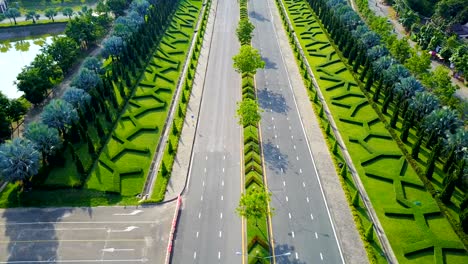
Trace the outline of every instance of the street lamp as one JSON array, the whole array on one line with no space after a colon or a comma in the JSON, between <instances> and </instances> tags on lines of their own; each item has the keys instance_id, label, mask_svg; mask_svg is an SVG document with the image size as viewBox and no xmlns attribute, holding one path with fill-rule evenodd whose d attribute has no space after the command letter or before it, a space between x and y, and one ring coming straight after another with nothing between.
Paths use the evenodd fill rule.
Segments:
<instances>
[{"instance_id":1,"label":"street lamp","mask_svg":"<svg viewBox=\"0 0 468 264\"><path fill-rule=\"evenodd\" d=\"M286 252L286 253L275 255L265 257L251 256L250 257L251 257L262 259L269 259L275 257L288 256L292 254L291 252ZM234 253L237 255L245 256L249 257L249 256L249 255L243 254L241 254L243 253L238 251Z\"/></svg>"}]
</instances>

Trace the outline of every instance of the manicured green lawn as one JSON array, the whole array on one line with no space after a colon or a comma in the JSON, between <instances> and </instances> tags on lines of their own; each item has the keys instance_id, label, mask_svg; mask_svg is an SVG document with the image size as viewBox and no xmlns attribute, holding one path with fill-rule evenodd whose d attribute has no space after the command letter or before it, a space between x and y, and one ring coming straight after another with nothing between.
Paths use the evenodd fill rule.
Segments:
<instances>
[{"instance_id":1,"label":"manicured green lawn","mask_svg":"<svg viewBox=\"0 0 468 264\"><path fill-rule=\"evenodd\" d=\"M154 54L125 111L119 120L112 137L105 147L86 183L85 188L103 191L120 193L125 196L134 196L140 193L147 175L169 108L182 68L191 37L194 32L195 22L201 8L201 1L191 1L185 0L181 4L170 26ZM189 23L191 27L180 26Z\"/></svg>"},{"instance_id":2,"label":"manicured green lawn","mask_svg":"<svg viewBox=\"0 0 468 264\"><path fill-rule=\"evenodd\" d=\"M323 32L305 1L283 0L296 32L322 92L332 113L363 184L395 253L400 263L432 263L434 259L434 248L418 248L416 242L425 241L439 250L445 247L443 257L439 261L451 259L451 263L465 263L468 259L464 252L462 244L448 222L441 214L436 203L425 189L412 167L408 165L400 150L356 83L352 75L347 69Z\"/></svg>"}]
</instances>

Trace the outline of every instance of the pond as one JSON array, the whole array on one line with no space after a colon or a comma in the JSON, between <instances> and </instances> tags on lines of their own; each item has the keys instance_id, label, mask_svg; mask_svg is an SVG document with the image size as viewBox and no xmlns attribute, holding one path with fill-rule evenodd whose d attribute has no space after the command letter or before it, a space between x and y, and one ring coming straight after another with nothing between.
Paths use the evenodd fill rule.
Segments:
<instances>
[{"instance_id":1,"label":"pond","mask_svg":"<svg viewBox=\"0 0 468 264\"><path fill-rule=\"evenodd\" d=\"M42 36L37 36L32 38L30 37L26 39L4 40L0 41L0 91L10 99L17 99L24 93L17 90L17 86L13 83L23 67L28 65L32 62L36 55L40 53L42 47L46 44L51 44L53 36L49 35Z\"/></svg>"}]
</instances>

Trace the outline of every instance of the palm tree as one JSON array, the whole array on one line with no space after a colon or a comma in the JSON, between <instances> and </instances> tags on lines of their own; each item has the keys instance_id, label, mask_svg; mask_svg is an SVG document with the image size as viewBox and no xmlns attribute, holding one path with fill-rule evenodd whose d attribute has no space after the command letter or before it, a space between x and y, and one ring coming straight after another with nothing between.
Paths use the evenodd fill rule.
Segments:
<instances>
[{"instance_id":1,"label":"palm tree","mask_svg":"<svg viewBox=\"0 0 468 264\"><path fill-rule=\"evenodd\" d=\"M7 182L22 182L24 187L29 188L29 183L31 178L38 173L40 166L40 153L34 148L34 144L30 140L19 138L15 138L12 140L0 145L0 174Z\"/></svg>"},{"instance_id":2,"label":"palm tree","mask_svg":"<svg viewBox=\"0 0 468 264\"><path fill-rule=\"evenodd\" d=\"M447 158L443 167L443 172L448 172L449 170L456 161L460 160L468 154L468 132L463 127L459 127L454 133L450 133L450 132L446 134L446 138L444 140L443 151L443 155L447 157Z\"/></svg>"},{"instance_id":3,"label":"palm tree","mask_svg":"<svg viewBox=\"0 0 468 264\"><path fill-rule=\"evenodd\" d=\"M422 119L430 113L435 110L439 108L440 103L438 98L434 95L428 92L424 91L422 92L416 92L415 96L412 99L408 104L408 111L404 115L404 119L402 132L401 136L400 136L403 142L407 141L408 134L410 129L416 124L418 128L418 137L422 137L424 133L423 129L419 129L419 125Z\"/></svg>"},{"instance_id":4,"label":"palm tree","mask_svg":"<svg viewBox=\"0 0 468 264\"><path fill-rule=\"evenodd\" d=\"M458 113L454 110L452 110L447 107L443 107L443 108L435 110L425 117L422 122L422 128L429 136L427 141L427 145L430 146L439 138L444 138L447 132L454 133L456 129L462 125L462 121L458 117Z\"/></svg>"},{"instance_id":5,"label":"palm tree","mask_svg":"<svg viewBox=\"0 0 468 264\"><path fill-rule=\"evenodd\" d=\"M54 128L49 127L43 123L31 122L27 127L24 133L24 137L29 140L33 143L36 150L41 152L43 161L43 165L48 163L47 159L52 155L61 147L62 141L59 134L58 130Z\"/></svg>"},{"instance_id":6,"label":"palm tree","mask_svg":"<svg viewBox=\"0 0 468 264\"><path fill-rule=\"evenodd\" d=\"M73 106L67 102L61 99L54 99L45 107L41 115L42 122L51 127L57 128L60 131L62 136L65 134L72 125L78 118L77 110L73 108Z\"/></svg>"},{"instance_id":7,"label":"palm tree","mask_svg":"<svg viewBox=\"0 0 468 264\"><path fill-rule=\"evenodd\" d=\"M423 91L423 87L421 83L413 77L402 78L399 83L395 84L394 91L396 95L395 106L392 118L390 123L391 127L395 128L397 119L401 104L403 104L403 114L408 106L407 101L411 98L418 92Z\"/></svg>"}]
</instances>

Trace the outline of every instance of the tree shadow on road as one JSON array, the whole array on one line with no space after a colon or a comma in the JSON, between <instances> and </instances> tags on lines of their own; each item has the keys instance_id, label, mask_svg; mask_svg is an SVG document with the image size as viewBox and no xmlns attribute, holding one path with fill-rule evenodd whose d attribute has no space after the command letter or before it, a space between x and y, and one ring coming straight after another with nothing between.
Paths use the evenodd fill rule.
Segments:
<instances>
[{"instance_id":1,"label":"tree shadow on road","mask_svg":"<svg viewBox=\"0 0 468 264\"><path fill-rule=\"evenodd\" d=\"M252 12L249 12L249 17L258 21L263 22L270 22L270 20L266 18L261 14L254 11L250 11Z\"/></svg>"},{"instance_id":2,"label":"tree shadow on road","mask_svg":"<svg viewBox=\"0 0 468 264\"><path fill-rule=\"evenodd\" d=\"M295 247L288 244L275 244L275 255L279 255L284 254L289 252L292 254L288 256L279 256L274 259L276 259L276 263L281 264L307 264L299 259L296 259L295 254Z\"/></svg>"},{"instance_id":3,"label":"tree shadow on road","mask_svg":"<svg viewBox=\"0 0 468 264\"><path fill-rule=\"evenodd\" d=\"M288 163L287 158L289 157L285 154L280 152L280 150L270 141L266 142L268 143L263 143L262 145L264 157L265 161L269 168L273 170L278 173L282 172L280 171L286 172L287 167Z\"/></svg>"},{"instance_id":4,"label":"tree shadow on road","mask_svg":"<svg viewBox=\"0 0 468 264\"><path fill-rule=\"evenodd\" d=\"M276 62L272 61L267 57L263 57L262 55L262 59L265 63L265 69L278 69L277 64Z\"/></svg>"},{"instance_id":5,"label":"tree shadow on road","mask_svg":"<svg viewBox=\"0 0 468 264\"><path fill-rule=\"evenodd\" d=\"M272 90L265 88L258 90L258 98L259 104L262 109L271 109L273 112L282 114L286 114L290 109L290 108L286 103L286 101L283 95L279 93L273 92Z\"/></svg>"},{"instance_id":6,"label":"tree shadow on road","mask_svg":"<svg viewBox=\"0 0 468 264\"><path fill-rule=\"evenodd\" d=\"M0 261L14 262L21 261L25 263L38 261L55 263L57 259L57 251L59 244L59 237L57 236L54 223L67 216L73 209L62 208L58 209L6 209L1 216L5 220L4 231L4 235L9 241L7 248L8 250L8 257Z\"/></svg>"}]
</instances>

